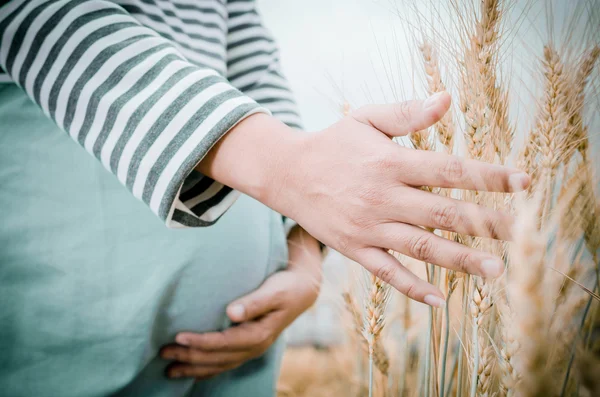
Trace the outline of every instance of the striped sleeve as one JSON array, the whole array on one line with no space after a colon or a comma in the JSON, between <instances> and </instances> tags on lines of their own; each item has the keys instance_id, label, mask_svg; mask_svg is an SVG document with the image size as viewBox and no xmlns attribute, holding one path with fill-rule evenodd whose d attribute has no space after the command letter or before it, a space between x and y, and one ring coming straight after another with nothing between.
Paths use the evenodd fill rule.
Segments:
<instances>
[{"instance_id":1,"label":"striped sleeve","mask_svg":"<svg viewBox=\"0 0 600 397\"><path fill-rule=\"evenodd\" d=\"M232 84L270 111L272 115L292 128L302 129L302 124L295 100L287 80L282 71L278 46L269 31L263 24L254 0L228 0L227 4L228 20L227 55L227 77ZM283 217L284 227L287 235L297 223L291 219Z\"/></svg>"},{"instance_id":2,"label":"striped sleeve","mask_svg":"<svg viewBox=\"0 0 600 397\"><path fill-rule=\"evenodd\" d=\"M135 197L146 203L155 214L171 227L212 225L229 207L240 194L193 170L215 143L229 130L244 118L255 112L269 112L233 86L213 69L197 66L187 61L172 42L140 23L123 9L111 2L87 0L39 1L14 0L0 9L0 66L12 80L21 87L61 129L93 155L130 190Z\"/></svg>"},{"instance_id":3,"label":"striped sleeve","mask_svg":"<svg viewBox=\"0 0 600 397\"><path fill-rule=\"evenodd\" d=\"M228 21L227 52L227 78L233 85L267 109L277 118L291 127L301 129L302 124L294 97L281 68L279 50L269 31L263 25L254 0L227 0Z\"/></svg>"}]
</instances>

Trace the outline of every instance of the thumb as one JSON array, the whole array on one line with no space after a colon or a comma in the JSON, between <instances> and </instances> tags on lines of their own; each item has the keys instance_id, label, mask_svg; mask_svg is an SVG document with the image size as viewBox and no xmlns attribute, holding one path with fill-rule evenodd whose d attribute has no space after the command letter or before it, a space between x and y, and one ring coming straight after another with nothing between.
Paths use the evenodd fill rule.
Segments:
<instances>
[{"instance_id":1,"label":"thumb","mask_svg":"<svg viewBox=\"0 0 600 397\"><path fill-rule=\"evenodd\" d=\"M234 322L241 322L254 319L276 309L281 297L281 288L277 287L276 283L265 282L256 290L236 300L229 304L226 310L228 317Z\"/></svg>"},{"instance_id":2,"label":"thumb","mask_svg":"<svg viewBox=\"0 0 600 397\"><path fill-rule=\"evenodd\" d=\"M439 92L422 101L416 100L393 104L377 105L369 105L362 107L351 113L352 117L361 123L366 124L378 130L391 137L408 135L408 134L425 129L431 126L441 119L450 107L451 99L450 95L446 92Z\"/></svg>"}]
</instances>

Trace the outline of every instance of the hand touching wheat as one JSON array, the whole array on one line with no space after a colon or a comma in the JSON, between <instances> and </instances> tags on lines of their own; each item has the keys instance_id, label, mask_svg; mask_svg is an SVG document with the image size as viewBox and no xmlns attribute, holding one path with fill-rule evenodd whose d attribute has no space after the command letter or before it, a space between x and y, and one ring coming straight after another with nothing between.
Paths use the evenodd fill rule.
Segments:
<instances>
[{"instance_id":1,"label":"hand touching wheat","mask_svg":"<svg viewBox=\"0 0 600 397\"><path fill-rule=\"evenodd\" d=\"M503 262L497 257L445 239L423 228L431 228L490 238L509 239L513 220L510 215L470 203L436 195L420 188L425 186L486 191L509 192L526 188L530 180L528 175L517 170L440 153L413 150L394 144L390 138L428 128L440 119L451 105L448 93L439 93L424 101L414 101L391 105L375 105L363 107L321 132L309 135L280 130L287 128L265 115L251 116L232 131L209 156L208 163L200 170L229 185L255 197L272 208L294 219L310 233L329 246L354 260L410 298L436 306L443 306L443 295L436 287L418 278L389 253L388 249L443 267L486 277L497 277L503 272ZM252 170L269 169L270 173L241 182L239 175L219 173L219 169L239 170L248 176L248 169L241 169L239 162L245 163L244 155L229 159L223 154L243 151L240 147L249 145L245 141L265 135L266 131L275 131L282 136L275 147L266 147L262 156L270 159L268 166L256 165L260 154L252 153L256 161L246 163Z\"/></svg>"}]
</instances>

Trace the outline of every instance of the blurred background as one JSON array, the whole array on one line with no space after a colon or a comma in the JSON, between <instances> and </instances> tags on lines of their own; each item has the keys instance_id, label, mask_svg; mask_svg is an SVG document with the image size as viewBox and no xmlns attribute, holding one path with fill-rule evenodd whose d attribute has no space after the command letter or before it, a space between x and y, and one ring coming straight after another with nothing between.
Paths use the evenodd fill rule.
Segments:
<instances>
[{"instance_id":1,"label":"blurred background","mask_svg":"<svg viewBox=\"0 0 600 397\"><path fill-rule=\"evenodd\" d=\"M432 43L441 48L441 65L457 65L453 53L458 42L450 21L452 4L466 4L477 0L432 1L386 0L257 0L265 26L269 28L279 45L283 69L292 87L307 131L318 131L341 119L344 103L353 108L370 103L385 103L425 97L425 78L417 45L423 36L432 36L433 31L443 30L444 42ZM507 49L502 58L502 78L509 87L511 117L517 126L515 144L520 147L531 123L541 89L539 69L544 43L553 40L558 48L577 48L585 43L577 38L592 29L599 35L600 28L589 25L589 14L598 13L592 6L598 2L575 2L559 0L513 0L507 17L510 21L504 40ZM325 283L317 305L298 319L287 333L289 344L329 345L340 339L344 331L338 326L340 294L348 282L348 262L337 253L331 252L325 262ZM594 87L593 106L589 108L593 151L599 153L599 87ZM453 67L447 67L443 78L448 82L457 81L458 77ZM459 98L454 85L447 85L454 98Z\"/></svg>"}]
</instances>

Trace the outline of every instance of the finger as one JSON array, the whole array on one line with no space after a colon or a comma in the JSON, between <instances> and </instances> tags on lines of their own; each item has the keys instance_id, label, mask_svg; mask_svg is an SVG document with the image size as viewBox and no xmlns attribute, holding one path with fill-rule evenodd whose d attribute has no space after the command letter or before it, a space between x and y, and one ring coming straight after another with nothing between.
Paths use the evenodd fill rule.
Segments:
<instances>
[{"instance_id":1,"label":"finger","mask_svg":"<svg viewBox=\"0 0 600 397\"><path fill-rule=\"evenodd\" d=\"M259 321L246 322L220 332L211 332L202 334L186 332L179 333L176 337L176 342L182 345L187 346L206 351L232 351L247 350L259 346L272 343L275 337L272 324L267 316Z\"/></svg>"},{"instance_id":2,"label":"finger","mask_svg":"<svg viewBox=\"0 0 600 397\"><path fill-rule=\"evenodd\" d=\"M405 267L393 256L385 250L380 248L371 247L359 250L354 253L353 259L363 266L373 274L396 289L400 292L412 299L436 307L444 307L445 303L445 298L440 290L416 276Z\"/></svg>"},{"instance_id":3,"label":"finger","mask_svg":"<svg viewBox=\"0 0 600 397\"><path fill-rule=\"evenodd\" d=\"M173 379L179 378L190 377L201 379L207 379L229 370L236 368L243 363L226 367L212 366L198 366L175 363L167 367L165 371L166 376Z\"/></svg>"},{"instance_id":4,"label":"finger","mask_svg":"<svg viewBox=\"0 0 600 397\"><path fill-rule=\"evenodd\" d=\"M462 234L504 240L510 240L514 218L510 214L492 209L476 204L445 197L416 189L404 187L402 194L397 194L398 206L393 210L397 213L391 216L402 222L442 230L452 231Z\"/></svg>"},{"instance_id":5,"label":"finger","mask_svg":"<svg viewBox=\"0 0 600 397\"><path fill-rule=\"evenodd\" d=\"M259 288L249 294L244 296L228 305L226 312L230 319L234 322L241 322L251 320L259 317L280 307L280 305L286 292L282 287L268 278Z\"/></svg>"},{"instance_id":6,"label":"finger","mask_svg":"<svg viewBox=\"0 0 600 397\"><path fill-rule=\"evenodd\" d=\"M519 170L495 164L491 164L437 152L419 151L401 147L403 164L407 165L402 171L401 179L404 183L415 186L429 186L496 192L517 192L526 189L531 181L529 175Z\"/></svg>"},{"instance_id":7,"label":"finger","mask_svg":"<svg viewBox=\"0 0 600 397\"><path fill-rule=\"evenodd\" d=\"M444 267L453 270L485 277L498 277L504 272L504 264L501 259L489 254L446 239L415 226L401 223L386 223L378 226L373 234L373 245L382 246L422 261Z\"/></svg>"},{"instance_id":8,"label":"finger","mask_svg":"<svg viewBox=\"0 0 600 397\"><path fill-rule=\"evenodd\" d=\"M439 121L448 110L451 102L451 98L449 94L445 92L441 92L435 94L424 101L416 100L396 104L374 105L369 105L362 107L350 113L353 118L378 130L391 137L398 136L403 136L413 132L425 129Z\"/></svg>"},{"instance_id":9,"label":"finger","mask_svg":"<svg viewBox=\"0 0 600 397\"><path fill-rule=\"evenodd\" d=\"M174 345L163 347L160 352L161 359L170 360L174 360L183 363L188 364L210 366L225 366L245 361L253 357L254 353L253 349L236 351L224 351L208 352L193 348Z\"/></svg>"}]
</instances>

